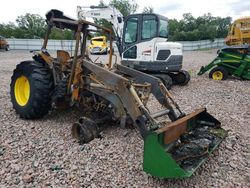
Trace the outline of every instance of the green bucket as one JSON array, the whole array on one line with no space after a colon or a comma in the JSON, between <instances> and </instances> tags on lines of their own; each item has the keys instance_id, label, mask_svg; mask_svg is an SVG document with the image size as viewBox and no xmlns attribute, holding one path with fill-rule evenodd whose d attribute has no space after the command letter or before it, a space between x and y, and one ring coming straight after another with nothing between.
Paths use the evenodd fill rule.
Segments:
<instances>
[{"instance_id":1,"label":"green bucket","mask_svg":"<svg viewBox=\"0 0 250 188\"><path fill-rule=\"evenodd\" d=\"M165 178L177 178L190 177L195 171L208 157L218 146L226 136L227 132L220 127L221 123L206 111L206 109L199 109L186 116L159 129L147 135L144 141L144 150L143 167L144 171L156 177Z\"/></svg>"}]
</instances>

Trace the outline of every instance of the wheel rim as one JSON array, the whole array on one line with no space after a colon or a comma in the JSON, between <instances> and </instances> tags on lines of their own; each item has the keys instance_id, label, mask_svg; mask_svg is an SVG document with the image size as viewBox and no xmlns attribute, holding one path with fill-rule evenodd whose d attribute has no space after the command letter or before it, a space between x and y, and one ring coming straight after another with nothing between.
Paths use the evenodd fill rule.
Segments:
<instances>
[{"instance_id":1,"label":"wheel rim","mask_svg":"<svg viewBox=\"0 0 250 188\"><path fill-rule=\"evenodd\" d=\"M215 80L222 80L223 78L223 73L220 71L216 71L212 74L212 78Z\"/></svg>"},{"instance_id":2,"label":"wheel rim","mask_svg":"<svg viewBox=\"0 0 250 188\"><path fill-rule=\"evenodd\" d=\"M20 76L18 79L17 77L14 88L15 97L17 102L20 106L24 106L28 103L30 95L30 84L28 78L24 76Z\"/></svg>"}]
</instances>

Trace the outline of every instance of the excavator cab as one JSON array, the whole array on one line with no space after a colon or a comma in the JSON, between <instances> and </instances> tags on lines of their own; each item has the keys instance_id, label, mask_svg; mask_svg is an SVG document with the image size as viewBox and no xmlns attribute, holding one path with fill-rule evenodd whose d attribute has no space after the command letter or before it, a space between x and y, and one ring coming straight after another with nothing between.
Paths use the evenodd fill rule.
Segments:
<instances>
[{"instance_id":1,"label":"excavator cab","mask_svg":"<svg viewBox=\"0 0 250 188\"><path fill-rule=\"evenodd\" d=\"M168 36L168 20L166 17L156 14L133 14L125 18L124 23L123 33L122 40L122 48L120 49L122 56L122 64L138 70L151 72L164 71L179 71L182 66L182 48L181 44L177 43L166 43Z\"/></svg>"},{"instance_id":2,"label":"excavator cab","mask_svg":"<svg viewBox=\"0 0 250 188\"><path fill-rule=\"evenodd\" d=\"M167 42L168 36L168 20L166 17L156 14L133 14L128 16L124 20L124 25L123 30L122 41L119 50L122 59L121 64L128 67L150 74L157 77L162 80L165 85L169 90L172 84L186 85L190 81L190 76L187 71L181 70L182 68L183 57L182 52L182 46L180 43L172 42Z\"/></svg>"}]
</instances>

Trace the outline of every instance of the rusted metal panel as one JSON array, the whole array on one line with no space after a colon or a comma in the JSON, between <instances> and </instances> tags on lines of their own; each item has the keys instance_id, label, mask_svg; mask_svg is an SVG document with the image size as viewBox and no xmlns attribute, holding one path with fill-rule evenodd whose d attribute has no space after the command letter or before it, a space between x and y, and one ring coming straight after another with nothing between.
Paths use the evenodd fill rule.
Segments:
<instances>
[{"instance_id":1,"label":"rusted metal panel","mask_svg":"<svg viewBox=\"0 0 250 188\"><path fill-rule=\"evenodd\" d=\"M166 126L155 131L158 135L159 134L163 132L167 131L172 127L180 126L184 123L188 121L190 119L207 110L204 108L196 110L195 111L187 115L186 116L179 119L171 123Z\"/></svg>"},{"instance_id":2,"label":"rusted metal panel","mask_svg":"<svg viewBox=\"0 0 250 188\"><path fill-rule=\"evenodd\" d=\"M119 118L126 115L126 113L125 111L122 103L118 96L116 95L112 92L106 88L102 88L102 86L99 86L97 87L91 84L89 89L88 90L100 96L101 96L111 102L114 106L114 115L116 119L120 119Z\"/></svg>"},{"instance_id":3,"label":"rusted metal panel","mask_svg":"<svg viewBox=\"0 0 250 188\"><path fill-rule=\"evenodd\" d=\"M49 22L53 23L55 27L62 29L67 28L73 30L77 30L79 24L80 25L89 25L93 26L97 28L99 28L108 33L109 33L113 32L109 29L105 27L103 27L94 23L86 21L87 20L79 20L81 21L74 20L70 20L59 18L54 18L52 17Z\"/></svg>"},{"instance_id":4,"label":"rusted metal panel","mask_svg":"<svg viewBox=\"0 0 250 188\"><path fill-rule=\"evenodd\" d=\"M68 84L67 93L70 93L72 82L73 84L73 80L75 75L75 71L77 63L77 57L80 41L81 35L81 31L83 26L82 25L78 25L78 29L76 35L76 45L74 53L73 63L71 68L71 72Z\"/></svg>"},{"instance_id":5,"label":"rusted metal panel","mask_svg":"<svg viewBox=\"0 0 250 188\"><path fill-rule=\"evenodd\" d=\"M186 132L187 128L187 122L185 121L179 124L177 125L179 126L167 126L167 127L164 133L164 144L168 144L179 138L180 136Z\"/></svg>"}]
</instances>

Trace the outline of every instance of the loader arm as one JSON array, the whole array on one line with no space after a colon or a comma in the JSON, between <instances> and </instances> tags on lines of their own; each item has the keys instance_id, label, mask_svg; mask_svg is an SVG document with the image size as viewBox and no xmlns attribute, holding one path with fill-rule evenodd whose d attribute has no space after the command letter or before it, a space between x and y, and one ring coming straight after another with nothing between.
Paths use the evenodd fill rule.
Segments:
<instances>
[{"instance_id":1,"label":"loader arm","mask_svg":"<svg viewBox=\"0 0 250 188\"><path fill-rule=\"evenodd\" d=\"M129 115L133 121L133 123L140 133L144 141L144 146L143 169L148 173L161 178L190 177L194 172L218 146L226 135L226 131L220 127L220 122L203 109L199 109L187 115L183 114L180 109L159 79L152 76L121 65L116 66L117 72L113 72L87 61L83 61L83 69L88 69L95 75L95 79L100 81L98 88L99 92L96 92L97 85L90 84L89 91L94 92L99 95L103 92L107 94L100 95L111 102L119 112L120 116ZM142 102L140 97L136 89L136 85L146 83L151 85L150 91L165 109L152 114ZM163 124L159 125L157 118L163 118L167 114L172 122L170 123L164 120Z\"/></svg>"},{"instance_id":2,"label":"loader arm","mask_svg":"<svg viewBox=\"0 0 250 188\"><path fill-rule=\"evenodd\" d=\"M135 85L128 79L118 74L105 69L88 61L84 61L83 66L84 68L90 70L95 76L95 78L105 85L99 85L99 91L102 87L102 92L110 91L109 93L102 96L108 100L108 101L112 102L116 109L123 113L119 115L124 115L125 110L119 110L124 108L132 119L135 125L138 129L142 137L145 138L149 131L155 128L158 128L154 119L144 105L136 90L136 87L138 83L140 84L149 83L151 90L150 90L159 102L166 107L165 111L168 116L173 121L184 115L179 111L179 115L175 112L176 106L170 103L170 100L164 94L162 90L161 92L160 86L165 88L163 84L161 85L161 81L151 76L127 67L121 66L119 70L128 75L132 76L135 80L137 84ZM89 91L94 91L93 83L90 87ZM150 121L148 129L146 126L146 121ZM135 78L138 72L140 77ZM145 119L145 121L142 120Z\"/></svg>"}]
</instances>

